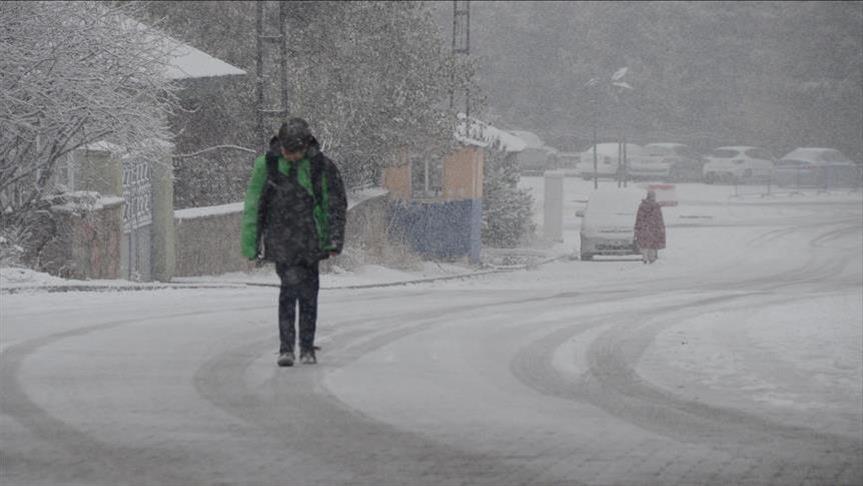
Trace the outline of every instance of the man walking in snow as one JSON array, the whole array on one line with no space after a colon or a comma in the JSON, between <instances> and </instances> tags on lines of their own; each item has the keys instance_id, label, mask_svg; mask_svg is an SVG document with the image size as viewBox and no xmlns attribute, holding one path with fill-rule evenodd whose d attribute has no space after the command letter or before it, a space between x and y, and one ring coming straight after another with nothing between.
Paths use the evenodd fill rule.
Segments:
<instances>
[{"instance_id":1,"label":"man walking in snow","mask_svg":"<svg viewBox=\"0 0 863 486\"><path fill-rule=\"evenodd\" d=\"M656 201L655 191L649 189L646 199L642 200L638 208L635 226L635 236L636 244L642 254L644 264L653 263L658 257L658 249L665 249L665 227L661 207Z\"/></svg>"},{"instance_id":2,"label":"man walking in snow","mask_svg":"<svg viewBox=\"0 0 863 486\"><path fill-rule=\"evenodd\" d=\"M340 173L334 163L323 154L306 121L300 118L292 118L280 128L278 135L271 142L269 150L255 159L245 199L242 227L242 253L246 257L274 262L281 283L278 310L280 346L278 366L293 366L294 360L296 308L299 304L299 331L300 361L304 363L316 363L315 340L319 284L319 261L340 254L343 246L346 211L346 197Z\"/></svg>"}]
</instances>

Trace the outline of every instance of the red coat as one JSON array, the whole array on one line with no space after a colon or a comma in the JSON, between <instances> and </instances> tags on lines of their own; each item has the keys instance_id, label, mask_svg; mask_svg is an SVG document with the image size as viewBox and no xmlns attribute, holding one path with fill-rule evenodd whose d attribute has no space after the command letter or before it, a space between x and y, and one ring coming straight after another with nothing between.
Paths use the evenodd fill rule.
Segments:
<instances>
[{"instance_id":1,"label":"red coat","mask_svg":"<svg viewBox=\"0 0 863 486\"><path fill-rule=\"evenodd\" d=\"M641 203L638 209L635 226L635 238L636 244L639 249L664 249L666 245L665 230L664 222L660 205L656 202L645 199Z\"/></svg>"}]
</instances>

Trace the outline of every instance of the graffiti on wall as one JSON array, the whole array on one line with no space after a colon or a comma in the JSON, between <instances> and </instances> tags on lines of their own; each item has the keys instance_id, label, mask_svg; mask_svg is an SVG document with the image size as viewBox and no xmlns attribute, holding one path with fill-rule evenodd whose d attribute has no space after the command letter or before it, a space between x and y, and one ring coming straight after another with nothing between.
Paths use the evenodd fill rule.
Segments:
<instances>
[{"instance_id":1,"label":"graffiti on wall","mask_svg":"<svg viewBox=\"0 0 863 486\"><path fill-rule=\"evenodd\" d=\"M152 206L151 173L149 161L140 159L130 158L123 161L123 196L125 201L123 218L124 232L128 233L139 228L150 225L152 221Z\"/></svg>"}]
</instances>

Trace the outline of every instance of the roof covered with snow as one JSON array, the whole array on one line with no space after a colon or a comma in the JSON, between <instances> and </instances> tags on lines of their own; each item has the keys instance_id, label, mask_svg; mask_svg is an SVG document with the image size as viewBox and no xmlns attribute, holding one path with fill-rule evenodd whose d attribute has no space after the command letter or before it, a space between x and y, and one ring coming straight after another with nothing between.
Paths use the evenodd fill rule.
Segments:
<instances>
[{"instance_id":1,"label":"roof covered with snow","mask_svg":"<svg viewBox=\"0 0 863 486\"><path fill-rule=\"evenodd\" d=\"M485 122L472 117L469 118L469 133L466 134L465 117L464 113L459 113L458 116L459 121L454 135L456 140L467 145L471 145L506 152L520 152L526 149L527 145L525 141L509 132L499 129Z\"/></svg>"},{"instance_id":2,"label":"roof covered with snow","mask_svg":"<svg viewBox=\"0 0 863 486\"><path fill-rule=\"evenodd\" d=\"M119 153L123 152L122 147L107 141L103 140L82 145L81 148L82 150L101 152Z\"/></svg>"},{"instance_id":3,"label":"roof covered with snow","mask_svg":"<svg viewBox=\"0 0 863 486\"><path fill-rule=\"evenodd\" d=\"M596 150L598 155L617 157L619 152L619 144L615 142L609 143L600 143L596 144ZM626 143L626 149L627 155L630 156L641 153L643 149L639 145L632 143ZM592 145L580 153L591 155L593 152L593 147Z\"/></svg>"},{"instance_id":4,"label":"roof covered with snow","mask_svg":"<svg viewBox=\"0 0 863 486\"><path fill-rule=\"evenodd\" d=\"M543 150L552 153L558 153L558 150L547 145L539 136L532 132L521 130L509 130L509 132L523 140L526 144L527 148Z\"/></svg>"},{"instance_id":5,"label":"roof covered with snow","mask_svg":"<svg viewBox=\"0 0 863 486\"><path fill-rule=\"evenodd\" d=\"M127 22L130 31L152 38L153 42L162 42L171 53L170 58L166 60L166 75L173 80L240 75L245 75L245 71L216 58L198 49L171 37L156 29L129 18Z\"/></svg>"},{"instance_id":6,"label":"roof covered with snow","mask_svg":"<svg viewBox=\"0 0 863 486\"><path fill-rule=\"evenodd\" d=\"M846 156L836 149L828 148L803 147L793 150L781 158L785 159L796 159L808 161L839 162L851 161Z\"/></svg>"}]
</instances>

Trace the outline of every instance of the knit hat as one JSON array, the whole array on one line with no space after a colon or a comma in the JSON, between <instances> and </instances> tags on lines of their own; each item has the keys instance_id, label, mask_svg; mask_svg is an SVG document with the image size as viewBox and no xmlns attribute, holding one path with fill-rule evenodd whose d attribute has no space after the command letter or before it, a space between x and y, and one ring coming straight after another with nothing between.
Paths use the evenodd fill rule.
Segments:
<instances>
[{"instance_id":1,"label":"knit hat","mask_svg":"<svg viewBox=\"0 0 863 486\"><path fill-rule=\"evenodd\" d=\"M291 118L281 126L278 133L278 137L284 149L291 152L302 150L310 144L313 139L308 123L301 118Z\"/></svg>"}]
</instances>

